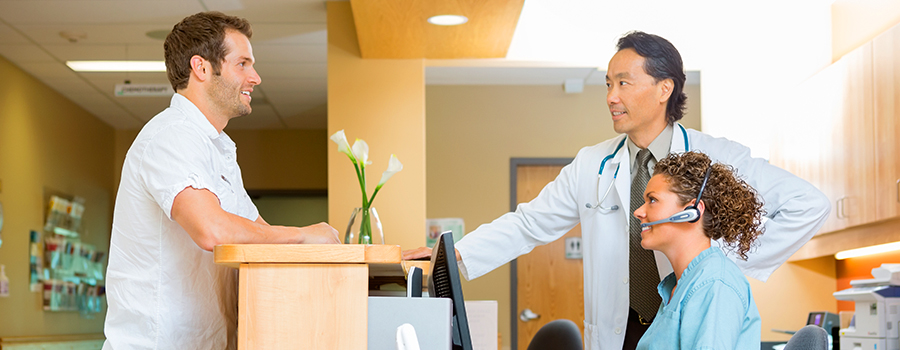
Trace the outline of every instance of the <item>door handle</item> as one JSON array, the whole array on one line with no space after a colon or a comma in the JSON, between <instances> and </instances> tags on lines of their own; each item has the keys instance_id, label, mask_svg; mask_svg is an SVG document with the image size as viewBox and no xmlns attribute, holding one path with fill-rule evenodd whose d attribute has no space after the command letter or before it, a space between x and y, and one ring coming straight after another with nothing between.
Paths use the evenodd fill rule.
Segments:
<instances>
[{"instance_id":1,"label":"door handle","mask_svg":"<svg viewBox=\"0 0 900 350\"><path fill-rule=\"evenodd\" d=\"M841 214L841 205L843 197L836 200L835 206L836 206L835 210L835 214L838 220L839 219L843 219L842 215Z\"/></svg>"},{"instance_id":2,"label":"door handle","mask_svg":"<svg viewBox=\"0 0 900 350\"><path fill-rule=\"evenodd\" d=\"M527 308L520 313L519 318L524 322L528 322L528 321L540 318L540 315L535 313L529 309Z\"/></svg>"},{"instance_id":3,"label":"door handle","mask_svg":"<svg viewBox=\"0 0 900 350\"><path fill-rule=\"evenodd\" d=\"M899 178L896 182L897 194L897 202L900 203L900 180Z\"/></svg>"}]
</instances>

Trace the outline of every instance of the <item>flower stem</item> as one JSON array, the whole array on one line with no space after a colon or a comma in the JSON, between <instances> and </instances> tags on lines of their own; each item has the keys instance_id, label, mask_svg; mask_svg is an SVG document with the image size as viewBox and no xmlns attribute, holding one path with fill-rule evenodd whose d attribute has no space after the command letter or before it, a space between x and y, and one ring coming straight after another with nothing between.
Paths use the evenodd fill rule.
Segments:
<instances>
[{"instance_id":1,"label":"flower stem","mask_svg":"<svg viewBox=\"0 0 900 350\"><path fill-rule=\"evenodd\" d=\"M358 244L372 244L371 220L370 219L369 208L362 208L362 219L360 227L359 237Z\"/></svg>"},{"instance_id":2,"label":"flower stem","mask_svg":"<svg viewBox=\"0 0 900 350\"><path fill-rule=\"evenodd\" d=\"M356 170L357 175L360 186L362 197L362 203L363 209L367 210L369 206L368 201L366 194L365 171L363 166L362 170L358 164L359 163L354 162L354 166Z\"/></svg>"},{"instance_id":3,"label":"flower stem","mask_svg":"<svg viewBox=\"0 0 900 350\"><path fill-rule=\"evenodd\" d=\"M368 204L370 207L373 202L375 197L383 185L384 184L379 184L374 191L372 196L371 197L368 201Z\"/></svg>"}]
</instances>

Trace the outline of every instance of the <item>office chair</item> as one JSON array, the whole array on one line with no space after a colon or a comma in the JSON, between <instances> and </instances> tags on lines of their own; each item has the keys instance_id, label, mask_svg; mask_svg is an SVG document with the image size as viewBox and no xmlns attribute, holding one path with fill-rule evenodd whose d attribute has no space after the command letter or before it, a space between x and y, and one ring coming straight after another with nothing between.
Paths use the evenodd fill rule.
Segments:
<instances>
[{"instance_id":1,"label":"office chair","mask_svg":"<svg viewBox=\"0 0 900 350\"><path fill-rule=\"evenodd\" d=\"M550 322L541 327L535 335L528 346L526 350L544 350L548 349L561 350L583 350L582 335L577 325L572 321L565 319L559 319Z\"/></svg>"},{"instance_id":2,"label":"office chair","mask_svg":"<svg viewBox=\"0 0 900 350\"><path fill-rule=\"evenodd\" d=\"M796 332L790 339L784 348L784 350L828 350L828 336L827 332L824 328L814 325L807 325Z\"/></svg>"}]
</instances>

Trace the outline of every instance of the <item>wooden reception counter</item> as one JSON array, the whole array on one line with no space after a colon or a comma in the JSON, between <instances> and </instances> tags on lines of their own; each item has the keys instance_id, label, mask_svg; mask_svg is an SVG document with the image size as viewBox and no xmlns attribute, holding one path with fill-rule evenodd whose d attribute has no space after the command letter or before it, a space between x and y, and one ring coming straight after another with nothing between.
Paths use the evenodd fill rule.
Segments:
<instances>
[{"instance_id":1,"label":"wooden reception counter","mask_svg":"<svg viewBox=\"0 0 900 350\"><path fill-rule=\"evenodd\" d=\"M367 302L370 278L403 279L410 265L428 266L428 262L401 262L400 246L388 245L310 245L288 244L217 245L214 250L216 263L239 269L238 348L242 350L263 349L367 349Z\"/></svg>"}]
</instances>

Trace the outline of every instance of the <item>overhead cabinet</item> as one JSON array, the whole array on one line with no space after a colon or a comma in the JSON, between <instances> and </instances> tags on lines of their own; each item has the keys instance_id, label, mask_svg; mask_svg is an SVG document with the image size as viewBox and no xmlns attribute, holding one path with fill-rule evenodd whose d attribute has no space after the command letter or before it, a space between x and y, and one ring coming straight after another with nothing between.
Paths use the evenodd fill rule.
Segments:
<instances>
[{"instance_id":1,"label":"overhead cabinet","mask_svg":"<svg viewBox=\"0 0 900 350\"><path fill-rule=\"evenodd\" d=\"M824 192L831 202L832 210L819 234L826 233L897 217L900 213L900 141L900 101L900 80L900 27L895 27L843 57L838 61L801 84L789 97L788 118L784 118L774 138L771 162L809 181Z\"/></svg>"},{"instance_id":2,"label":"overhead cabinet","mask_svg":"<svg viewBox=\"0 0 900 350\"><path fill-rule=\"evenodd\" d=\"M875 143L874 152L875 164L874 173L876 186L875 201L875 209L876 221L900 216L900 27L895 27L873 39L874 99L874 111Z\"/></svg>"}]
</instances>

